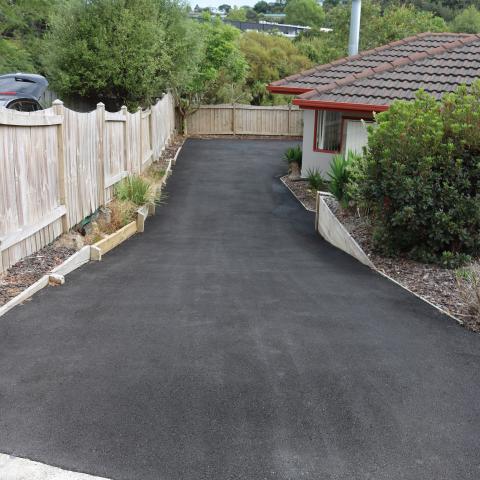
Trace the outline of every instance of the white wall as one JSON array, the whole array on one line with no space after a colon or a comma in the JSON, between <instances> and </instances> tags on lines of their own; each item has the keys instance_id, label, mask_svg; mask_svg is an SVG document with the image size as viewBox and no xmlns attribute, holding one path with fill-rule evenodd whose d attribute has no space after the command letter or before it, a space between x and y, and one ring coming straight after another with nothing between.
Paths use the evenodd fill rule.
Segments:
<instances>
[{"instance_id":1,"label":"white wall","mask_svg":"<svg viewBox=\"0 0 480 480\"><path fill-rule=\"evenodd\" d=\"M329 166L332 158L335 154L331 153L319 152L314 151L314 136L315 110L304 110L304 120L303 141L302 150L303 148L302 167L302 176L306 177L310 169L316 169L325 173L329 170ZM344 119L343 134L341 145L341 151L345 152L346 145L352 149L361 153L361 144L363 140L366 145L367 136L364 126L355 121L353 127L347 128L348 119ZM345 112L344 117L364 118L365 114L354 112ZM349 130L351 138L347 139L347 131Z\"/></svg>"},{"instance_id":2,"label":"white wall","mask_svg":"<svg viewBox=\"0 0 480 480\"><path fill-rule=\"evenodd\" d=\"M329 169L330 162L334 154L328 153L316 152L313 150L314 142L314 134L315 110L304 110L304 118L303 143L302 148L303 152L302 161L302 177L307 177L309 169L317 169L323 172L327 172Z\"/></svg>"}]
</instances>

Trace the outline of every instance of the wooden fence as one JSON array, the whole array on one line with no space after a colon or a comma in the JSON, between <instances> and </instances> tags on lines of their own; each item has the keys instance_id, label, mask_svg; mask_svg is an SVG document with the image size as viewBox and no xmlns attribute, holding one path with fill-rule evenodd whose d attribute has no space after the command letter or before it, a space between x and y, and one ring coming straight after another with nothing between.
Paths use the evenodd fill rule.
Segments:
<instances>
[{"instance_id":1,"label":"wooden fence","mask_svg":"<svg viewBox=\"0 0 480 480\"><path fill-rule=\"evenodd\" d=\"M298 107L289 105L281 106L254 106L239 104L224 104L222 105L215 105L201 106L197 111L187 118L187 131L189 135L247 135L280 136L299 136L303 135L302 111Z\"/></svg>"},{"instance_id":2,"label":"wooden fence","mask_svg":"<svg viewBox=\"0 0 480 480\"><path fill-rule=\"evenodd\" d=\"M65 108L60 101L56 100L51 108L37 112L27 113L4 109L0 109L0 273L22 258L39 250L111 199L114 185L130 173L140 173L154 160L158 159L174 132L175 110L172 96L167 94L148 110L129 113L125 107L118 113L106 112L103 104L98 104L97 109L88 113L78 113Z\"/></svg>"}]
</instances>

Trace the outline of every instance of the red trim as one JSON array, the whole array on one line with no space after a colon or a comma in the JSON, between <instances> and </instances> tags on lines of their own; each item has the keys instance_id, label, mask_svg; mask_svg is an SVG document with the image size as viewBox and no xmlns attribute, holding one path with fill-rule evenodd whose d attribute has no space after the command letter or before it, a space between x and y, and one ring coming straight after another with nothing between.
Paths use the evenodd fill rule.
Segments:
<instances>
[{"instance_id":1,"label":"red trim","mask_svg":"<svg viewBox=\"0 0 480 480\"><path fill-rule=\"evenodd\" d=\"M341 152L342 143L343 135L343 115L341 119L340 136L340 149L338 150L319 149L318 146L317 141L318 115L320 111L321 110L315 110L314 124L313 151L315 152L322 153L326 153L337 154Z\"/></svg>"},{"instance_id":2,"label":"red trim","mask_svg":"<svg viewBox=\"0 0 480 480\"><path fill-rule=\"evenodd\" d=\"M310 88L295 87L281 86L269 85L268 84L267 89L270 93L282 94L297 95L305 93L312 91L312 89Z\"/></svg>"},{"instance_id":3,"label":"red trim","mask_svg":"<svg viewBox=\"0 0 480 480\"><path fill-rule=\"evenodd\" d=\"M329 101L324 101L308 100L297 98L292 101L292 103L301 107L305 109L315 109L345 111L374 112L378 112L385 111L389 109L389 105L375 105L371 104L349 103Z\"/></svg>"}]
</instances>

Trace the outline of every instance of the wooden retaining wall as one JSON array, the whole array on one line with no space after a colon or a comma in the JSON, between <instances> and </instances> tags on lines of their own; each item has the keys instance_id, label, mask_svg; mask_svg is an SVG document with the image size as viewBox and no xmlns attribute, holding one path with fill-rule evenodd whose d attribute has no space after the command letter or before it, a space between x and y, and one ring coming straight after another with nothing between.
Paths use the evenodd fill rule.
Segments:
<instances>
[{"instance_id":1,"label":"wooden retaining wall","mask_svg":"<svg viewBox=\"0 0 480 480\"><path fill-rule=\"evenodd\" d=\"M168 94L148 110L129 113L124 106L120 112L112 113L106 112L103 104L98 104L97 110L87 113L78 113L65 108L61 101L55 101L52 108L37 112L27 113L4 109L0 109L0 273L22 258L39 250L111 199L115 184L130 173L144 171L153 160L157 160L173 134L175 126L175 111L173 98Z\"/></svg>"},{"instance_id":2,"label":"wooden retaining wall","mask_svg":"<svg viewBox=\"0 0 480 480\"><path fill-rule=\"evenodd\" d=\"M248 135L271 136L299 136L303 135L302 111L295 106L290 105L280 106L255 106L239 104L224 104L222 105L210 105L202 106L195 112L187 118L187 131L189 135Z\"/></svg>"}]
</instances>

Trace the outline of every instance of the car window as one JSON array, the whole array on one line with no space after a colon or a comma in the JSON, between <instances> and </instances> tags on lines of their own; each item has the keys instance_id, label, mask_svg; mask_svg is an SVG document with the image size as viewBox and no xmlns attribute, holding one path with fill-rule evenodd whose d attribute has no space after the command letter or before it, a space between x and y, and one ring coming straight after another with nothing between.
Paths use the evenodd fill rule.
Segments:
<instances>
[{"instance_id":1,"label":"car window","mask_svg":"<svg viewBox=\"0 0 480 480\"><path fill-rule=\"evenodd\" d=\"M40 109L38 103L32 101L24 100L18 100L20 101L15 101L9 104L8 108L24 112L31 112L36 111Z\"/></svg>"}]
</instances>

